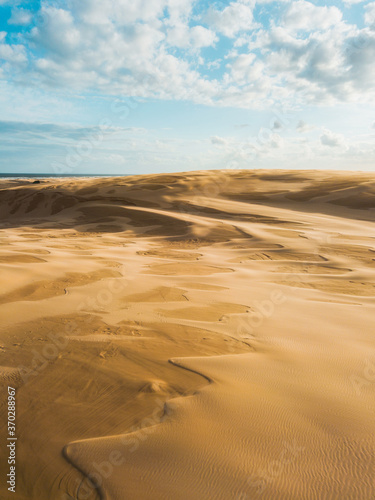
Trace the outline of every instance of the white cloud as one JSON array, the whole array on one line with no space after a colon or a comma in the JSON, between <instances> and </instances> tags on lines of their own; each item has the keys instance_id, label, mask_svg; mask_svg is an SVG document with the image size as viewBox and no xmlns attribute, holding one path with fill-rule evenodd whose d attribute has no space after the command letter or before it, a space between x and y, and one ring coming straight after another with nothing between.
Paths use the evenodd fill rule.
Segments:
<instances>
[{"instance_id":1,"label":"white cloud","mask_svg":"<svg viewBox=\"0 0 375 500\"><path fill-rule=\"evenodd\" d=\"M365 13L364 20L367 25L371 26L375 26L375 2L372 2L365 6Z\"/></svg>"},{"instance_id":2,"label":"white cloud","mask_svg":"<svg viewBox=\"0 0 375 500\"><path fill-rule=\"evenodd\" d=\"M360 29L343 21L341 11L336 7L321 7L304 0L287 3L280 9L271 10L270 26L262 29L253 18L254 0L237 0L219 8L213 5L207 10L198 12L193 0L104 0L100 2L92 0L70 0L63 3L43 4L40 14L48 21L31 29L23 39L25 45L2 43L0 51L7 64L3 69L2 76L25 85L60 87L75 91L92 90L109 94L191 100L200 103L242 107L263 108L278 102L331 104L348 101L372 102L375 97L375 30L368 27ZM20 72L19 65L27 56L29 60L28 72ZM207 54L206 47L214 47L222 52ZM373 2L365 8L368 21L372 10ZM227 37L225 49L217 42ZM211 71L223 67L224 73ZM62 9L55 5L66 5Z\"/></svg>"},{"instance_id":3,"label":"white cloud","mask_svg":"<svg viewBox=\"0 0 375 500\"><path fill-rule=\"evenodd\" d=\"M198 48L212 46L218 39L216 35L213 31L202 26L194 26L190 31L190 35L193 46Z\"/></svg>"},{"instance_id":4,"label":"white cloud","mask_svg":"<svg viewBox=\"0 0 375 500\"><path fill-rule=\"evenodd\" d=\"M92 16L89 23L78 21L74 12L52 7L44 7L43 12L50 22L31 30L31 39L35 48L43 50L43 57L34 61L34 72L27 75L28 79L33 78L49 85L63 85L78 89L93 88L106 92L142 96L154 96L162 98L192 99L198 102L207 102L215 93L216 82L207 81L182 58L168 53L167 40L179 46L179 40L169 33L167 39L163 30L153 22L149 23L141 22L119 27L110 22L106 23L103 16L102 22L94 26ZM202 26L186 27L187 37L183 37L183 43L195 50L215 43L216 35L210 30ZM132 17L142 14L133 12Z\"/></svg>"},{"instance_id":5,"label":"white cloud","mask_svg":"<svg viewBox=\"0 0 375 500\"><path fill-rule=\"evenodd\" d=\"M316 6L310 2L303 0L298 0L292 2L283 17L283 24L290 29L310 31L318 29L323 30L328 28L341 22L342 18L342 12L335 6L331 7L323 6L325 7Z\"/></svg>"},{"instance_id":6,"label":"white cloud","mask_svg":"<svg viewBox=\"0 0 375 500\"><path fill-rule=\"evenodd\" d=\"M5 41L8 32L1 31L0 34L0 60L6 61L8 63L12 63L18 65L27 61L26 51L24 46L20 44L7 44Z\"/></svg>"},{"instance_id":7,"label":"white cloud","mask_svg":"<svg viewBox=\"0 0 375 500\"><path fill-rule=\"evenodd\" d=\"M178 21L182 19L186 19L190 16L194 0L168 0L167 4L168 6L168 10L171 21L174 22Z\"/></svg>"},{"instance_id":8,"label":"white cloud","mask_svg":"<svg viewBox=\"0 0 375 500\"><path fill-rule=\"evenodd\" d=\"M26 26L31 22L32 16L31 12L25 9L21 8L13 8L12 11L10 19L8 20L8 24L22 26Z\"/></svg>"},{"instance_id":9,"label":"white cloud","mask_svg":"<svg viewBox=\"0 0 375 500\"><path fill-rule=\"evenodd\" d=\"M297 123L296 130L300 133L306 133L314 129L315 127L312 125L307 124L307 123L302 120L301 120Z\"/></svg>"},{"instance_id":10,"label":"white cloud","mask_svg":"<svg viewBox=\"0 0 375 500\"><path fill-rule=\"evenodd\" d=\"M352 5L362 3L368 0L343 0L343 3L347 5Z\"/></svg>"},{"instance_id":11,"label":"white cloud","mask_svg":"<svg viewBox=\"0 0 375 500\"><path fill-rule=\"evenodd\" d=\"M2 60L13 63L22 63L27 61L27 58L25 54L24 48L20 45L11 45L2 43L0 46L0 60Z\"/></svg>"},{"instance_id":12,"label":"white cloud","mask_svg":"<svg viewBox=\"0 0 375 500\"><path fill-rule=\"evenodd\" d=\"M218 10L213 7L210 7L206 15L207 23L214 29L226 36L232 38L240 32L252 30L254 26L253 19L253 12L254 2L250 0L239 0L232 2L222 10Z\"/></svg>"},{"instance_id":13,"label":"white cloud","mask_svg":"<svg viewBox=\"0 0 375 500\"><path fill-rule=\"evenodd\" d=\"M262 77L262 64L258 62L254 64L256 58L255 54L250 53L246 54L242 54L234 58L233 62L229 63L226 67L230 69L231 76L231 80L239 84L243 84L250 81L255 81L261 77Z\"/></svg>"},{"instance_id":14,"label":"white cloud","mask_svg":"<svg viewBox=\"0 0 375 500\"><path fill-rule=\"evenodd\" d=\"M333 132L327 129L325 129L323 134L321 135L320 140L322 145L330 147L344 147L346 146L344 137L342 135L333 133Z\"/></svg>"},{"instance_id":15,"label":"white cloud","mask_svg":"<svg viewBox=\"0 0 375 500\"><path fill-rule=\"evenodd\" d=\"M212 136L210 139L211 143L215 145L221 146L225 146L228 144L228 140L222 137L216 136Z\"/></svg>"},{"instance_id":16,"label":"white cloud","mask_svg":"<svg viewBox=\"0 0 375 500\"><path fill-rule=\"evenodd\" d=\"M279 94L284 101L290 98L294 101L301 97L301 102L316 102L330 104L339 101L365 101L369 102L374 98L375 90L375 69L372 62L375 56L375 32L367 28L359 29L353 26L341 24L327 30L315 31L308 34L289 31L282 27L273 27L269 30L259 30L250 45L252 50L257 49L261 51L265 69L264 73L272 79L273 95ZM282 94L284 88L286 93Z\"/></svg>"},{"instance_id":17,"label":"white cloud","mask_svg":"<svg viewBox=\"0 0 375 500\"><path fill-rule=\"evenodd\" d=\"M199 49L205 47L213 46L218 40L216 34L211 30L202 26L195 26L191 28L186 24L180 23L175 25L167 31L167 40L170 45L175 47Z\"/></svg>"},{"instance_id":18,"label":"white cloud","mask_svg":"<svg viewBox=\"0 0 375 500\"><path fill-rule=\"evenodd\" d=\"M70 0L71 10L76 13L79 18L86 23L95 25L102 24L106 24L112 21L119 25L131 25L137 21L148 22L152 22L158 19L163 13L168 4L168 0L154 0L151 2L147 0L102 0L99 2L92 0Z\"/></svg>"},{"instance_id":19,"label":"white cloud","mask_svg":"<svg viewBox=\"0 0 375 500\"><path fill-rule=\"evenodd\" d=\"M74 57L74 54L81 53L84 48L84 33L79 28L75 26L73 15L69 11L52 7L45 7L40 12L48 18L48 22L40 27L34 27L31 31L31 41L38 47L49 53L52 59Z\"/></svg>"}]
</instances>

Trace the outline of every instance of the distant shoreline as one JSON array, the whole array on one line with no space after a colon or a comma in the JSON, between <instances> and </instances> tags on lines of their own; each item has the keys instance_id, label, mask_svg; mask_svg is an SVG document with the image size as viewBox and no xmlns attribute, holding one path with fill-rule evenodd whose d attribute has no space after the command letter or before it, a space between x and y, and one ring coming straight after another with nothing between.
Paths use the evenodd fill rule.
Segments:
<instances>
[{"instance_id":1,"label":"distant shoreline","mask_svg":"<svg viewBox=\"0 0 375 500\"><path fill-rule=\"evenodd\" d=\"M130 176L134 174L54 174L34 173L36 174L30 173L0 173L0 179L33 179L56 178L56 179L63 178L96 178L115 177L119 177Z\"/></svg>"}]
</instances>

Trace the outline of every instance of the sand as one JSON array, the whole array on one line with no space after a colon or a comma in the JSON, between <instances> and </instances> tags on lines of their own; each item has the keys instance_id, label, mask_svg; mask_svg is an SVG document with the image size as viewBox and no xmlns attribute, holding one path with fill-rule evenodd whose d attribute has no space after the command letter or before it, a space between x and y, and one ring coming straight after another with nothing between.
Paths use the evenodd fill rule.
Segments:
<instances>
[{"instance_id":1,"label":"sand","mask_svg":"<svg viewBox=\"0 0 375 500\"><path fill-rule=\"evenodd\" d=\"M8 469L3 451L0 462L0 498L32 499L181 500L325 499L368 500L375 498L375 230L375 175L354 172L242 170L151 175L100 179L43 179L39 185L26 180L0 181L0 319L0 377L3 389L0 404L1 450L6 448L6 386L17 387L17 494L8 493L5 480Z\"/></svg>"}]
</instances>

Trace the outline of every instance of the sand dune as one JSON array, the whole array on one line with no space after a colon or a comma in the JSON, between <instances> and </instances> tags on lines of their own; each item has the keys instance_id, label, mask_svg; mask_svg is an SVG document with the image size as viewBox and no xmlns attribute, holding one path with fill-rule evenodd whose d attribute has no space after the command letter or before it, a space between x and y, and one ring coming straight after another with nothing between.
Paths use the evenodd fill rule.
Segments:
<instances>
[{"instance_id":1,"label":"sand dune","mask_svg":"<svg viewBox=\"0 0 375 500\"><path fill-rule=\"evenodd\" d=\"M252 171L201 172L98 179L42 180L40 184L15 180L0 181L0 281L1 354L0 380L17 386L17 494L8 494L4 481L0 482L0 497L23 499L189 500L318 499L370 500L375 497L375 338L375 247L374 218L375 180L373 174L312 171ZM1 401L0 431L5 443L6 400ZM1 459L0 473L4 479L8 465Z\"/></svg>"}]
</instances>

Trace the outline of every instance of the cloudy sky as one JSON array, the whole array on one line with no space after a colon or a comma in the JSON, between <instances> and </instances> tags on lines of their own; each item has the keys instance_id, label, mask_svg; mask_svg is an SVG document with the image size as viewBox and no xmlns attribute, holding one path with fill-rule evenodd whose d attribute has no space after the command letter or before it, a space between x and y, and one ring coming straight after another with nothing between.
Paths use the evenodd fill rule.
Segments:
<instances>
[{"instance_id":1,"label":"cloudy sky","mask_svg":"<svg viewBox=\"0 0 375 500\"><path fill-rule=\"evenodd\" d=\"M34 172L63 174L92 173L123 174L222 168L318 168L372 170L375 164L375 2L359 0L334 1L240 0L218 2L205 0L73 0L35 1L0 0L0 172Z\"/></svg>"}]
</instances>

